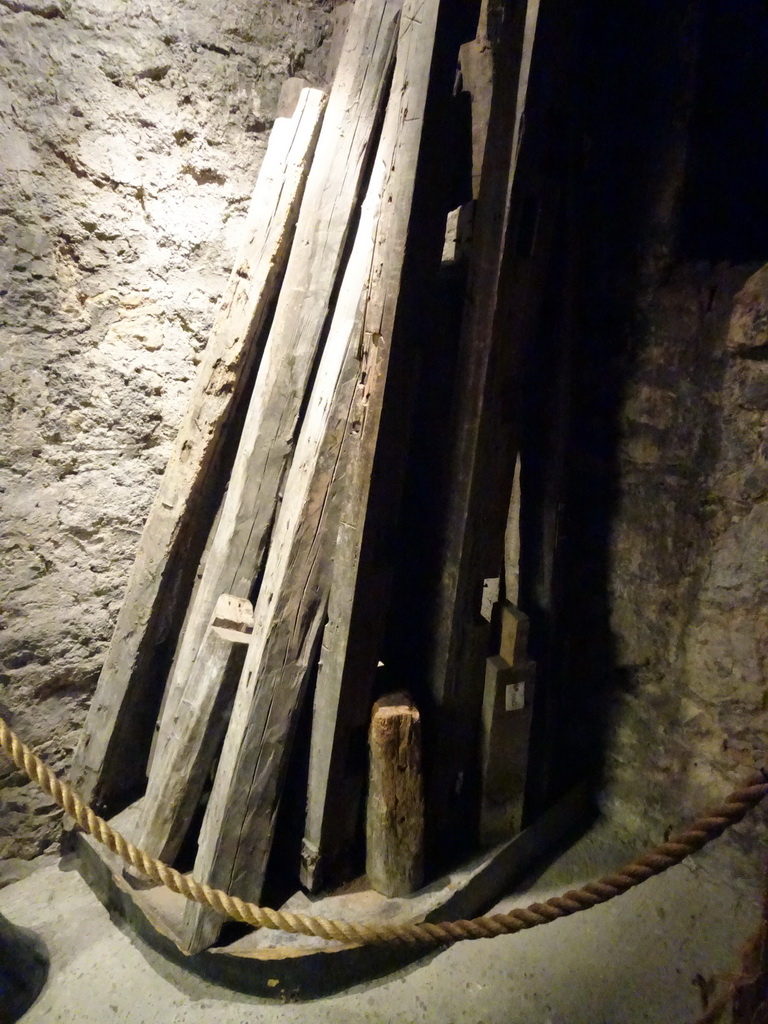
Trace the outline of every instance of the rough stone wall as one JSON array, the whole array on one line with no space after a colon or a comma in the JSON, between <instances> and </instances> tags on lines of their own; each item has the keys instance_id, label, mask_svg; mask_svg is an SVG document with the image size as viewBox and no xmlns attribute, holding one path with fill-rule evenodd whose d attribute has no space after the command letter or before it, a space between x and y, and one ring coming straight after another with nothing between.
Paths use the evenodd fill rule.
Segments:
<instances>
[{"instance_id":1,"label":"rough stone wall","mask_svg":"<svg viewBox=\"0 0 768 1024\"><path fill-rule=\"evenodd\" d=\"M766 111L764 11L754 0L665 0L649 19L647 6L590 0L579 65L587 71L575 92L586 145L577 355L574 361L562 621L567 769L587 764L600 779L605 808L641 842L656 839L720 798L750 769L765 764L768 717L768 359L768 273L758 271L768 257L768 207L764 201L768 148L762 128ZM768 807L751 816L717 846L734 872L753 878L763 867L768 818Z\"/></svg>"},{"instance_id":2,"label":"rough stone wall","mask_svg":"<svg viewBox=\"0 0 768 1024\"><path fill-rule=\"evenodd\" d=\"M103 659L141 528L165 462L234 253L282 83L291 74L321 81L332 27L334 0L61 0L0 0L0 409L0 607L0 710L56 771L65 771ZM0 763L0 858L36 856L55 840L58 813L3 759Z\"/></svg>"},{"instance_id":3,"label":"rough stone wall","mask_svg":"<svg viewBox=\"0 0 768 1024\"><path fill-rule=\"evenodd\" d=\"M681 265L646 300L639 329L642 338L621 411L619 455L619 498L612 529L609 572L611 623L621 686L612 701L605 796L612 812L634 827L651 831L677 823L723 795L746 771L764 765L768 712L768 360L768 267ZM735 842L754 858L764 839L753 816L735 831Z\"/></svg>"}]
</instances>

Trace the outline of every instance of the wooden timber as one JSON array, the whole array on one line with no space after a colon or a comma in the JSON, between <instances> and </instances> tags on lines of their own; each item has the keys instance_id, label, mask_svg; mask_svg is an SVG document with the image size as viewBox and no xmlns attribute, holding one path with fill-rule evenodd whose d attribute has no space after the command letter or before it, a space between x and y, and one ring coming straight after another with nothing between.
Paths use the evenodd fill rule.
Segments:
<instances>
[{"instance_id":1,"label":"wooden timber","mask_svg":"<svg viewBox=\"0 0 768 1024\"><path fill-rule=\"evenodd\" d=\"M264 560L293 451L296 432L308 384L327 325L350 226L359 198L384 99L393 57L401 0L362 0L354 8L317 145L284 281L248 410L221 516L169 684L180 696L170 695L160 732L141 823L141 842L149 852L171 858L179 847L222 734L210 724L233 652L209 627L215 604L222 593L248 598Z\"/></svg>"},{"instance_id":2,"label":"wooden timber","mask_svg":"<svg viewBox=\"0 0 768 1024\"><path fill-rule=\"evenodd\" d=\"M476 201L479 195L490 114L493 83L493 63L491 46L484 27L480 27L477 37L461 46L459 53L459 59L463 89L471 96L472 166L472 198Z\"/></svg>"},{"instance_id":3,"label":"wooden timber","mask_svg":"<svg viewBox=\"0 0 768 1024\"><path fill-rule=\"evenodd\" d=\"M260 893L274 836L273 825L299 703L314 662L331 584L337 523L340 454L344 439L353 428L354 392L358 382L360 340L366 294L383 192L386 162L376 158L352 250L287 481L281 509L271 537L270 547L253 617L253 630L238 694L201 833L195 870L237 890ZM217 916L191 904L185 918L185 941L189 948L202 948L214 940L219 924Z\"/></svg>"},{"instance_id":4,"label":"wooden timber","mask_svg":"<svg viewBox=\"0 0 768 1024\"><path fill-rule=\"evenodd\" d=\"M121 859L89 837L77 832L74 837L77 868L95 893L115 915L168 960L190 972L231 989L281 1001L318 998L395 971L433 952L428 949L405 946L351 946L265 929L249 932L229 944L186 956L178 937L187 900L161 887L137 887L125 876ZM408 897L390 900L361 884L313 901L298 891L280 909L344 920L369 921L386 916L388 922L442 921L474 916L485 911L558 850L566 839L579 833L595 814L583 786L571 792L534 824L512 840L469 860L464 866ZM139 807L134 805L113 819L111 824L125 834L133 834Z\"/></svg>"},{"instance_id":5,"label":"wooden timber","mask_svg":"<svg viewBox=\"0 0 768 1024\"><path fill-rule=\"evenodd\" d=\"M519 603L530 617L530 653L537 665L535 706L531 730L525 804L526 821L542 811L573 781L574 764L585 774L589 769L579 721L589 704L567 666L569 646L581 636L568 628L574 617L573 599L563 590L570 563L569 538L574 525L570 513L569 438L574 379L574 349L579 331L579 284L583 261L580 257L582 234L580 207L583 200L583 135L569 88L576 56L572 42L579 36L581 17L578 7L563 0L542 0L537 31L537 56L532 64L524 136L520 146L516 175L516 211L512 226L509 278L509 332L523 339L524 353L516 399L522 488L519 507ZM484 536L495 535L497 508L483 524ZM494 470L492 461L487 469L488 491ZM493 456L501 450L498 427Z\"/></svg>"},{"instance_id":6,"label":"wooden timber","mask_svg":"<svg viewBox=\"0 0 768 1024\"><path fill-rule=\"evenodd\" d=\"M374 704L369 735L370 765L366 820L366 874L373 890L388 896L406 896L417 890L423 881L424 808L421 766L421 733L419 712L409 695L400 693L381 698Z\"/></svg>"},{"instance_id":7,"label":"wooden timber","mask_svg":"<svg viewBox=\"0 0 768 1024\"><path fill-rule=\"evenodd\" d=\"M463 384L456 392L449 427L451 453L437 585L431 599L432 637L426 659L428 684L437 713L428 777L428 835L436 850L449 851L457 820L471 821L477 813L478 747L484 668L489 648L489 629L479 613L483 581L501 575L504 555L504 536L516 451L514 405L516 372L522 342L530 328L536 287L547 240L547 218L535 219L530 231L537 245L530 251L531 239L520 241L519 208L513 208L513 194L527 82L538 16L538 0L530 0L527 5L506 4L487 18L494 65L493 90L480 189L475 218L468 298L460 341L456 377Z\"/></svg>"},{"instance_id":8,"label":"wooden timber","mask_svg":"<svg viewBox=\"0 0 768 1024\"><path fill-rule=\"evenodd\" d=\"M528 749L534 692L535 666L533 662L511 665L498 655L487 659L481 735L481 783L480 842L486 847L511 838L521 830L528 755Z\"/></svg>"},{"instance_id":9,"label":"wooden timber","mask_svg":"<svg viewBox=\"0 0 768 1024\"><path fill-rule=\"evenodd\" d=\"M202 578L221 514L225 494L225 490L221 496L213 521L210 527L190 591L190 596L178 637L176 652L181 648L188 622L190 609L194 604L196 595ZM166 714L166 710L170 696L175 701L178 697L178 693L169 694L170 688L166 683L163 689L162 701L154 726L150 751L145 773L147 778L151 776L159 731L160 723ZM171 663L168 675L169 679L173 674L176 660L175 656Z\"/></svg>"},{"instance_id":10,"label":"wooden timber","mask_svg":"<svg viewBox=\"0 0 768 1024\"><path fill-rule=\"evenodd\" d=\"M528 617L509 601L501 602L499 607L500 629L499 654L509 665L516 665L525 660L530 626Z\"/></svg>"},{"instance_id":11,"label":"wooden timber","mask_svg":"<svg viewBox=\"0 0 768 1024\"><path fill-rule=\"evenodd\" d=\"M298 705L316 649L328 605L354 552L355 535L345 535L367 503L366 491L375 444L400 283L431 60L434 18L429 6L416 21L417 0L406 0L403 6L394 76L371 181L375 214L358 236L365 258L353 254L347 269L354 285L349 294L362 298L360 320L354 324L353 374L342 373L343 415L334 416L328 433L324 422L335 386L324 392L320 373L309 405L319 404L317 432L310 424L304 431L286 490L256 608L255 629L201 835L196 873L251 899L259 896L272 840L271 829ZM200 948L214 939L220 923L214 915L191 907L187 915L189 948ZM323 692L326 653L322 653L317 692ZM350 324L350 313L341 308L333 323ZM327 496L338 487L340 500L328 503ZM336 512L340 517L337 529L328 529ZM226 837L219 834L226 820ZM346 290L346 277L338 303Z\"/></svg>"},{"instance_id":12,"label":"wooden timber","mask_svg":"<svg viewBox=\"0 0 768 1024\"><path fill-rule=\"evenodd\" d=\"M344 441L344 487L327 621L324 631L314 703L307 803L301 877L304 885L315 891L321 883L325 865L343 855L355 835L365 776L365 747L378 653L386 607L389 567L381 564L380 545L389 528L387 505L394 505L393 496L380 493L370 502L372 479L383 458L377 452L392 345L403 282L402 275L435 41L440 0L405 0L398 44L397 61L383 135L390 149L382 154L389 171L379 226L363 327L361 361L351 423L356 425ZM357 742L361 764L351 767L350 750Z\"/></svg>"},{"instance_id":13,"label":"wooden timber","mask_svg":"<svg viewBox=\"0 0 768 1024\"><path fill-rule=\"evenodd\" d=\"M71 781L85 800L108 801L140 784L146 767L140 751L147 748L159 698L152 662L157 648L165 639L174 608L184 600L176 590L176 578L204 509L211 503L227 427L263 350L263 330L283 275L325 104L325 96L318 90L304 90L290 119L277 119L260 171L246 224L245 239L227 285L174 448L143 531L128 586L71 771Z\"/></svg>"}]
</instances>

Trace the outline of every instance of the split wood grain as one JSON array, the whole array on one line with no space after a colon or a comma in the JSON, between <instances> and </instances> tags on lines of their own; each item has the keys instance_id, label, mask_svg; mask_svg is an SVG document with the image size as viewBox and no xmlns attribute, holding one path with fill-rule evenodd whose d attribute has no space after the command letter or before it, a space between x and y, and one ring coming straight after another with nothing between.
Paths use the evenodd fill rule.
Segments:
<instances>
[{"instance_id":1,"label":"split wood grain","mask_svg":"<svg viewBox=\"0 0 768 1024\"><path fill-rule=\"evenodd\" d=\"M140 840L149 853L168 858L177 852L221 736L209 725L233 651L208 628L214 607L222 592L248 598L264 561L293 453L299 419L335 295L337 279L381 113L393 57L401 0L362 0L353 11L337 73L330 94L296 229L296 234L269 335L252 394L221 517L169 686L181 695L169 704L160 727L157 752L142 812Z\"/></svg>"},{"instance_id":2,"label":"split wood grain","mask_svg":"<svg viewBox=\"0 0 768 1024\"><path fill-rule=\"evenodd\" d=\"M354 398L353 429L346 437L344 454L344 488L334 562L334 571L314 699L306 820L301 869L302 883L315 890L321 885L325 866L344 856L354 838L365 780L364 753L389 575L378 562L376 552L377 528L374 520L381 511L368 506L402 281L402 274L434 47L440 0L405 0L399 35L396 67L383 132L383 159L389 168L363 325L360 370ZM363 753L361 770L350 769L350 750L359 737Z\"/></svg>"},{"instance_id":3,"label":"split wood grain","mask_svg":"<svg viewBox=\"0 0 768 1024\"><path fill-rule=\"evenodd\" d=\"M338 488L343 485L342 444L350 429L359 370L359 347L386 169L385 162L377 157L332 321L308 405L271 542L253 618L253 631L214 786L200 835L195 871L239 892L248 891L258 900L273 840L272 829L289 756L294 724L309 674L313 670L331 584L337 528ZM184 935L189 949L205 948L216 936L220 922L218 916L190 903L185 916Z\"/></svg>"},{"instance_id":4,"label":"split wood grain","mask_svg":"<svg viewBox=\"0 0 768 1024\"><path fill-rule=\"evenodd\" d=\"M192 531L198 529L201 510L209 504L229 423L240 397L262 354L266 322L283 276L317 138L326 97L319 90L305 90L291 119L277 119L260 170L246 224L245 239L225 290L182 425L145 527L109 648L71 770L71 781L84 799L109 801L119 791L129 789L144 775L145 763L125 752L141 748L146 704L160 705L149 690L155 684L149 671L156 646L163 640L172 607L182 598L175 591L175 580Z\"/></svg>"},{"instance_id":5,"label":"split wood grain","mask_svg":"<svg viewBox=\"0 0 768 1024\"><path fill-rule=\"evenodd\" d=\"M372 889L389 897L406 896L419 889L423 881L424 815L423 788L421 766L421 728L419 711L408 694L398 693L380 699L374 704L369 734L369 784L366 815L366 873Z\"/></svg>"}]
</instances>

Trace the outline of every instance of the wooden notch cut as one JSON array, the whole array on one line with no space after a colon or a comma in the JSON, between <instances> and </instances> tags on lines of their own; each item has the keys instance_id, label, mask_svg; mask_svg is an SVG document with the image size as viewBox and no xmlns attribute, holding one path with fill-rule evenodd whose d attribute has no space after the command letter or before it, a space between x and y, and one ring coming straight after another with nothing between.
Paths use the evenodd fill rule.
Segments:
<instances>
[{"instance_id":1,"label":"wooden notch cut","mask_svg":"<svg viewBox=\"0 0 768 1024\"><path fill-rule=\"evenodd\" d=\"M500 627L500 641L499 652L501 657L510 665L516 665L525 659L529 634L529 618L518 608L506 600L499 605Z\"/></svg>"},{"instance_id":2,"label":"wooden notch cut","mask_svg":"<svg viewBox=\"0 0 768 1024\"><path fill-rule=\"evenodd\" d=\"M250 601L246 598L240 598L233 595L223 594L217 602L211 624L211 628L219 637L232 643L249 643L254 623L254 610Z\"/></svg>"},{"instance_id":3,"label":"wooden notch cut","mask_svg":"<svg viewBox=\"0 0 768 1024\"><path fill-rule=\"evenodd\" d=\"M107 800L140 784L146 767L141 756L147 705L160 705L153 692L152 660L174 609L182 599L173 588L191 536L199 526L201 511L210 505L229 423L246 384L262 353L266 321L283 276L325 104L325 96L320 90L304 89L291 119L279 118L275 123L257 180L241 246L204 353L193 391L155 500L145 525L123 602L70 773L71 781L84 800Z\"/></svg>"},{"instance_id":4,"label":"wooden notch cut","mask_svg":"<svg viewBox=\"0 0 768 1024\"><path fill-rule=\"evenodd\" d=\"M371 887L382 894L392 897L409 895L421 886L423 878L424 812L421 761L421 729L419 712L410 697L402 692L381 699L374 704L369 735L370 769L366 821L366 871Z\"/></svg>"},{"instance_id":5,"label":"wooden notch cut","mask_svg":"<svg viewBox=\"0 0 768 1024\"><path fill-rule=\"evenodd\" d=\"M215 605L222 592L247 598L264 564L295 446L299 420L335 294L350 226L353 222L382 109L393 59L400 0L361 0L353 10L338 71L331 90L285 276L248 410L219 522L169 684L179 695L170 694L161 724L153 770L143 808L141 840L149 853L167 857L176 853L189 819L169 821L167 788L173 775L183 778L187 789L200 789L222 735L219 727L213 729L211 719L232 651L208 628Z\"/></svg>"},{"instance_id":6,"label":"wooden notch cut","mask_svg":"<svg viewBox=\"0 0 768 1024\"><path fill-rule=\"evenodd\" d=\"M468 260L471 250L472 227L474 212L474 203L467 203L449 212L447 216L445 236L442 257L442 264L455 264Z\"/></svg>"}]
</instances>

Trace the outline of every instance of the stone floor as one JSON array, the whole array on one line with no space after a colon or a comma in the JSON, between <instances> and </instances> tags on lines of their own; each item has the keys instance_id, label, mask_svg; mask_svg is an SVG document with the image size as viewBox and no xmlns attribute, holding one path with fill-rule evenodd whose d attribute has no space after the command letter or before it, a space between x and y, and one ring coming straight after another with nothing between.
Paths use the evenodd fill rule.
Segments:
<instances>
[{"instance_id":1,"label":"stone floor","mask_svg":"<svg viewBox=\"0 0 768 1024\"><path fill-rule=\"evenodd\" d=\"M758 883L732 882L728 850L722 841L700 855L608 905L521 935L464 943L427 957L397 974L332 997L296 1004L282 1004L233 993L202 981L171 964L114 921L100 905L70 863L49 864L0 892L0 912L14 923L34 930L45 942L52 958L49 980L38 1001L23 1019L24 1024L155 1024L294 1024L362 1024L368 1022L461 1024L690 1024L701 1010L698 982L734 968L737 949L757 923ZM618 839L606 823L598 823L539 876L499 905L502 909L540 899L579 884L628 860L636 850Z\"/></svg>"}]
</instances>

